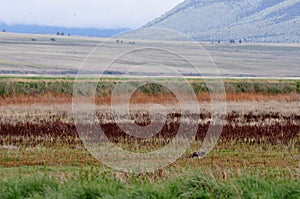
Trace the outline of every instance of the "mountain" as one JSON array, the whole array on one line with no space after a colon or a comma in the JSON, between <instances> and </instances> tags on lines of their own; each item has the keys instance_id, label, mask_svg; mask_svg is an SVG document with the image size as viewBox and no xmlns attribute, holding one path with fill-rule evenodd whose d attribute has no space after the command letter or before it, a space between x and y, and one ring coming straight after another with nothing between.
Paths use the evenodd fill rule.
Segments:
<instances>
[{"instance_id":1,"label":"mountain","mask_svg":"<svg viewBox=\"0 0 300 199\"><path fill-rule=\"evenodd\" d=\"M62 33L65 35L71 34L70 35L84 36L95 37L111 37L123 32L130 30L128 29L105 29L85 28L76 28L56 27L45 26L31 25L23 25L19 24L13 25L9 25L0 22L0 31L12 32L17 33L40 34L57 34L57 32Z\"/></svg>"},{"instance_id":2,"label":"mountain","mask_svg":"<svg viewBox=\"0 0 300 199\"><path fill-rule=\"evenodd\" d=\"M199 41L219 41L239 40L251 42L300 42L300 0L186 0L162 16L146 24L145 27L160 27L173 29L186 34Z\"/></svg>"}]
</instances>

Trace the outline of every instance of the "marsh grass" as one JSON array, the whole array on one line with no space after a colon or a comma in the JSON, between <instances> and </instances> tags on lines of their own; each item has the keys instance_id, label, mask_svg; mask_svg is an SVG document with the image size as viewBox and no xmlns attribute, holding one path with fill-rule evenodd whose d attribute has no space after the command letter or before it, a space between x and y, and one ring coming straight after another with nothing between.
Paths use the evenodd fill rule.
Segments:
<instances>
[{"instance_id":1,"label":"marsh grass","mask_svg":"<svg viewBox=\"0 0 300 199\"><path fill-rule=\"evenodd\" d=\"M130 198L254 198L284 198L295 199L300 197L300 184L298 180L268 178L259 175L255 176L247 174L226 179L220 179L208 172L201 172L193 170L185 173L178 176L172 177L169 180L152 183L147 182L144 177L132 176L127 178L131 179L125 183L110 174L104 173L96 175L92 178L81 174L69 179L61 180L54 177L45 176L21 178L14 178L7 180L0 180L0 191L2 199L21 198L81 198L123 198L121 199Z\"/></svg>"},{"instance_id":2,"label":"marsh grass","mask_svg":"<svg viewBox=\"0 0 300 199\"><path fill-rule=\"evenodd\" d=\"M73 95L73 88L75 81L74 79L55 78L35 79L1 78L0 76L0 96L30 95L58 94L69 95ZM281 94L296 93L300 93L300 84L299 80L272 80L238 79L234 80L228 79L224 79L224 87L227 93L254 93L274 95ZM125 83L128 85L136 86L138 79L126 80L120 80L111 78L113 79L89 80L77 80L76 84L81 85L81 84L85 85L89 83L96 85L96 92L97 96L102 97L110 96L114 88L117 83ZM155 83L147 84L140 87L137 91L149 96L162 95L160 94L167 95L171 92L163 86L166 80L167 79L157 79ZM209 92L206 82L202 79L190 79L189 82L197 95ZM173 80L167 80L175 83L180 85L180 81L175 79Z\"/></svg>"},{"instance_id":3,"label":"marsh grass","mask_svg":"<svg viewBox=\"0 0 300 199\"><path fill-rule=\"evenodd\" d=\"M0 189L0 198L123 198L270 198L300 198L299 153L299 114L291 114L287 116L275 113L257 115L252 113L233 113L227 117L230 124L234 124L234 128L228 125L214 150L203 159L192 159L188 157L190 153L197 150L201 147L201 132L186 154L173 164L161 170L151 173L136 174L122 173L105 169L103 165L89 154L80 141L73 125L67 114L58 116L49 113L46 118L39 118L38 123L30 118L20 121L9 122L9 118L2 116L0 140ZM22 83L15 81L8 82L5 78L0 84L0 104L4 106L8 104L55 103L70 104L72 100L72 84L70 79L63 83L53 79L45 80L34 80L28 79ZM227 80L226 88L233 92L227 94L228 101L259 101L263 100L298 101L299 82L293 81L257 80L244 83L237 80ZM156 139L142 142L124 137L120 130L112 130L111 123L105 123L107 127L107 133L117 145L123 146L126 150L141 152L157 149L166 144L172 135L167 136L166 139ZM155 93L159 88L150 86L137 92L131 103L149 103L173 100L172 96ZM101 84L99 88L99 95L96 99L96 103L109 104L110 93L109 88L113 85L115 80L106 80L105 84ZM203 86L203 82L199 81L193 85L197 93L199 101L209 101L210 97Z\"/></svg>"}]
</instances>

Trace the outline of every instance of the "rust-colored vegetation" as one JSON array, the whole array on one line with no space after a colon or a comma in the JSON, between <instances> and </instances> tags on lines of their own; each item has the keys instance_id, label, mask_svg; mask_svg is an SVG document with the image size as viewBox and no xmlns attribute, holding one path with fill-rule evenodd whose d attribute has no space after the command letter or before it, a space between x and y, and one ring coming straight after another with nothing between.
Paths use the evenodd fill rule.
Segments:
<instances>
[{"instance_id":1,"label":"rust-colored vegetation","mask_svg":"<svg viewBox=\"0 0 300 199\"><path fill-rule=\"evenodd\" d=\"M49 94L33 95L21 95L0 97L0 106L12 105L41 104L72 104L72 95L61 94L57 94L47 93ZM299 94L295 93L281 94L275 94L253 93L226 93L226 101L231 102L254 101L276 101L289 102L298 101L300 98ZM140 92L136 92L131 98L130 103L135 104L159 103L166 104L173 104L179 102L174 95L150 95ZM107 105L111 103L111 96L95 96L95 104L100 104ZM212 99L209 93L202 93L196 95L199 102L203 101L208 102ZM118 101L122 101L121 97Z\"/></svg>"},{"instance_id":2,"label":"rust-colored vegetation","mask_svg":"<svg viewBox=\"0 0 300 199\"><path fill-rule=\"evenodd\" d=\"M11 110L10 115L0 115L0 149L2 153L0 165L10 166L23 165L39 165L45 163L39 158L43 150L55 150L53 154L46 152L43 156L49 162L71 164L75 162L97 164L84 148L75 126L70 110L72 102L72 86L71 82L55 84L50 82L28 84L21 84L20 90L16 91L15 84L0 90L0 106L4 111L9 105ZM247 151L249 147L254 146L253 150L261 147L266 150L276 148L284 147L288 149L287 153L295 152L300 144L300 114L294 111L290 114L281 112L279 109L275 111L238 111L230 110L228 114L224 116L226 121L216 149L222 151L229 148L233 150L237 146L242 150ZM117 145L128 150L136 152L140 151L145 152L161 148L170 142L177 133L179 125L189 134L191 122L199 126L196 134L196 147L190 150L198 150L210 124L211 115L204 111L199 115L191 114L183 115L175 111L169 113L161 131L151 138L145 139L130 136L120 129L109 112L102 112L97 112L100 123L95 125L103 130L108 138ZM295 84L284 86L278 90L273 87L256 86L250 87L241 83L233 87L227 86L226 98L227 102L246 102L256 104L275 101L285 103L295 102L299 101L299 91ZM150 104L154 103L178 105L178 100L171 92L156 92L157 87L137 90L131 97L130 104ZM59 107L68 107L63 110L57 109L41 114L42 110L33 113L25 108L20 113L17 107L26 107L32 104L44 106L56 105L63 105ZM99 89L95 99L96 105L109 105L111 101L111 89ZM137 125L145 126L154 121L149 121L149 116L147 112L131 116ZM195 91L199 102L209 102L211 98L210 94L205 90ZM234 161L237 167L244 166L238 155L232 156L233 152L226 155L227 161ZM1 147L17 147L21 149L17 154L15 159L10 155L11 151ZM251 158L252 164L264 165L265 159L262 155L259 159ZM293 158L297 158L290 154L288 163L295 166L296 162ZM210 158L219 159L218 164L225 164L223 158L214 155ZM273 161L272 166L276 165L281 156L277 156ZM205 163L209 167L212 160L206 158ZM130 128L132 123L125 121L124 125ZM110 88L111 84L107 84L105 88ZM115 99L122 102L122 97ZM32 148L37 151L31 152ZM23 157L22 161L17 158Z\"/></svg>"}]
</instances>

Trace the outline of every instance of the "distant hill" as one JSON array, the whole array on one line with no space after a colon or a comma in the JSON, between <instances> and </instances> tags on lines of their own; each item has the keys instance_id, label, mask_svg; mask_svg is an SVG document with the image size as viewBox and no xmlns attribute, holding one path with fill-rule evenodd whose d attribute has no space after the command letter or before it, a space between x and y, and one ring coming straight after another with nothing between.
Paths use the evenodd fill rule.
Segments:
<instances>
[{"instance_id":1,"label":"distant hill","mask_svg":"<svg viewBox=\"0 0 300 199\"><path fill-rule=\"evenodd\" d=\"M162 16L146 24L145 27L161 27L173 29L187 34L197 41L228 41L233 39L239 41L239 40L251 42L300 42L300 0L186 0Z\"/></svg>"},{"instance_id":2,"label":"distant hill","mask_svg":"<svg viewBox=\"0 0 300 199\"><path fill-rule=\"evenodd\" d=\"M97 37L107 37L116 36L114 35L130 30L128 29L104 29L84 28L75 28L55 27L46 26L28 25L9 25L0 22L0 31L12 32L17 33L40 34L57 34L57 32L62 33L65 35L71 34L70 35Z\"/></svg>"}]
</instances>

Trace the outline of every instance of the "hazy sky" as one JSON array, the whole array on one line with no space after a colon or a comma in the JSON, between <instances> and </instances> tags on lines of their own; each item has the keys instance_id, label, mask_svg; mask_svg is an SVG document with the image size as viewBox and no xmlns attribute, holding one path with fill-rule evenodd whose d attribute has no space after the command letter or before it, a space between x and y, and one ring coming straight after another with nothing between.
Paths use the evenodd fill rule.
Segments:
<instances>
[{"instance_id":1,"label":"hazy sky","mask_svg":"<svg viewBox=\"0 0 300 199\"><path fill-rule=\"evenodd\" d=\"M0 22L4 22L10 24L33 24L55 26L78 27L110 28L136 28L143 25L147 22L163 14L167 11L175 6L184 0L0 0Z\"/></svg>"}]
</instances>

